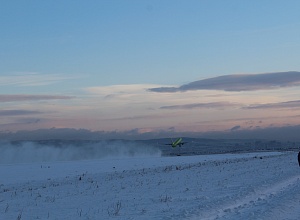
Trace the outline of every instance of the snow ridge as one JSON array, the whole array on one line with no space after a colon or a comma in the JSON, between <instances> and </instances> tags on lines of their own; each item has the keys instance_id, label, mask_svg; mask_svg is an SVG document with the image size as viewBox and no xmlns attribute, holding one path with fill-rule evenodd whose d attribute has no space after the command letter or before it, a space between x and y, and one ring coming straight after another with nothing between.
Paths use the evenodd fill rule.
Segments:
<instances>
[{"instance_id":1,"label":"snow ridge","mask_svg":"<svg viewBox=\"0 0 300 220\"><path fill-rule=\"evenodd\" d=\"M237 215L248 210L253 210L253 206L254 207L262 203L266 203L270 200L274 199L278 194L289 193L296 190L295 188L300 184L300 175L296 175L286 180L284 180L272 186L268 186L264 188L255 190L253 191L255 192L248 195L242 199L237 200L218 208L218 210L214 210L207 213L201 213L201 219L205 218L205 219L209 220L220 219L233 219ZM190 219L198 219L200 218L195 216ZM256 213L252 212L251 214L253 218ZM257 215L254 219L258 219ZM238 219L241 217L237 218Z\"/></svg>"}]
</instances>

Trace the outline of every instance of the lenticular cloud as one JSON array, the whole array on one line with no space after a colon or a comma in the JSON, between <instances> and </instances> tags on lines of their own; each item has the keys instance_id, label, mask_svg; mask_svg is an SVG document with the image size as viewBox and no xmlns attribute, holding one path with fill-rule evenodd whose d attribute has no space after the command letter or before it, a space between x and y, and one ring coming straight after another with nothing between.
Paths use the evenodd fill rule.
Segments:
<instances>
[{"instance_id":1,"label":"lenticular cloud","mask_svg":"<svg viewBox=\"0 0 300 220\"><path fill-rule=\"evenodd\" d=\"M156 92L182 92L194 90L212 90L235 91L250 91L263 90L276 89L286 87L300 86L300 72L292 71L290 72L264 73L265 74L246 74L228 75L211 78L201 80L192 82L178 87L162 87L149 89L149 91Z\"/></svg>"}]
</instances>

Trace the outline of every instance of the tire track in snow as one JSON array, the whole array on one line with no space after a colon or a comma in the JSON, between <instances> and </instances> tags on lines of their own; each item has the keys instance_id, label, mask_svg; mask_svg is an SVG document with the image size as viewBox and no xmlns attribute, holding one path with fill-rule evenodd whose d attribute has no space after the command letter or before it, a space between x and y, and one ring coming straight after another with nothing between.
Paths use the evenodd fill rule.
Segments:
<instances>
[{"instance_id":1,"label":"tire track in snow","mask_svg":"<svg viewBox=\"0 0 300 220\"><path fill-rule=\"evenodd\" d=\"M194 220L192 219L199 219L200 216L202 220L203 219L210 220L219 219L223 217L225 218L227 214L228 215L238 214L240 212L253 206L256 206L258 202L265 201L271 198L274 199L274 197L277 194L282 192L291 189L297 185L295 184L299 184L300 180L300 175L296 175L286 180L279 182L278 183L274 185L270 185L265 189L261 189L255 190L255 192L245 197L245 198L234 201L230 204L224 205L215 210L211 210L205 213L202 213L198 215L192 215L194 216L188 219Z\"/></svg>"}]
</instances>

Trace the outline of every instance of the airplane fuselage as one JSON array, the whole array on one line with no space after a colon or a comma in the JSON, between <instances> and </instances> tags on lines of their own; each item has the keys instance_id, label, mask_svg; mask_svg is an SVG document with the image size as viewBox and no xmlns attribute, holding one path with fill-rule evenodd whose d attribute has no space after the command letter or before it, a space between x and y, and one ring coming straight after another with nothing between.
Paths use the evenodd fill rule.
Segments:
<instances>
[{"instance_id":1,"label":"airplane fuselage","mask_svg":"<svg viewBox=\"0 0 300 220\"><path fill-rule=\"evenodd\" d=\"M177 146L181 146L182 144L182 138L179 138L175 140L172 144L172 146L173 148Z\"/></svg>"}]
</instances>

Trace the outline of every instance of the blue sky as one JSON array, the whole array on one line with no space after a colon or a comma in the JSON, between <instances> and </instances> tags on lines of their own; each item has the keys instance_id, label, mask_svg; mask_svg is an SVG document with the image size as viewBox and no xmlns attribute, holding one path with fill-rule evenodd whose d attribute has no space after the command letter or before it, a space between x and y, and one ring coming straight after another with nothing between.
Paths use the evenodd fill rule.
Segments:
<instances>
[{"instance_id":1,"label":"blue sky","mask_svg":"<svg viewBox=\"0 0 300 220\"><path fill-rule=\"evenodd\" d=\"M4 118L0 125L0 130L7 131L27 130L56 127L73 128L84 128L92 130L125 130L138 129L142 132L157 130L194 131L217 130L226 130L237 126L249 130L247 119L254 121L252 127L284 126L298 123L300 113L297 106L288 112L286 106L283 111L279 106L284 104L298 103L298 81L282 85L277 81L265 90L259 84L257 89L249 91L229 91L218 85L215 89L198 89L190 91L171 93L155 93L150 88L177 87L199 81L228 75L274 73L293 71L300 71L299 55L300 47L300 29L299 14L300 2L295 0L281 1L272 0L256 1L170 1L60 1L13 1L2 1L0 11L0 94L0 117ZM248 108L264 104L277 106L274 114L259 108ZM167 106L186 106L181 108L162 108Z\"/></svg>"}]
</instances>

